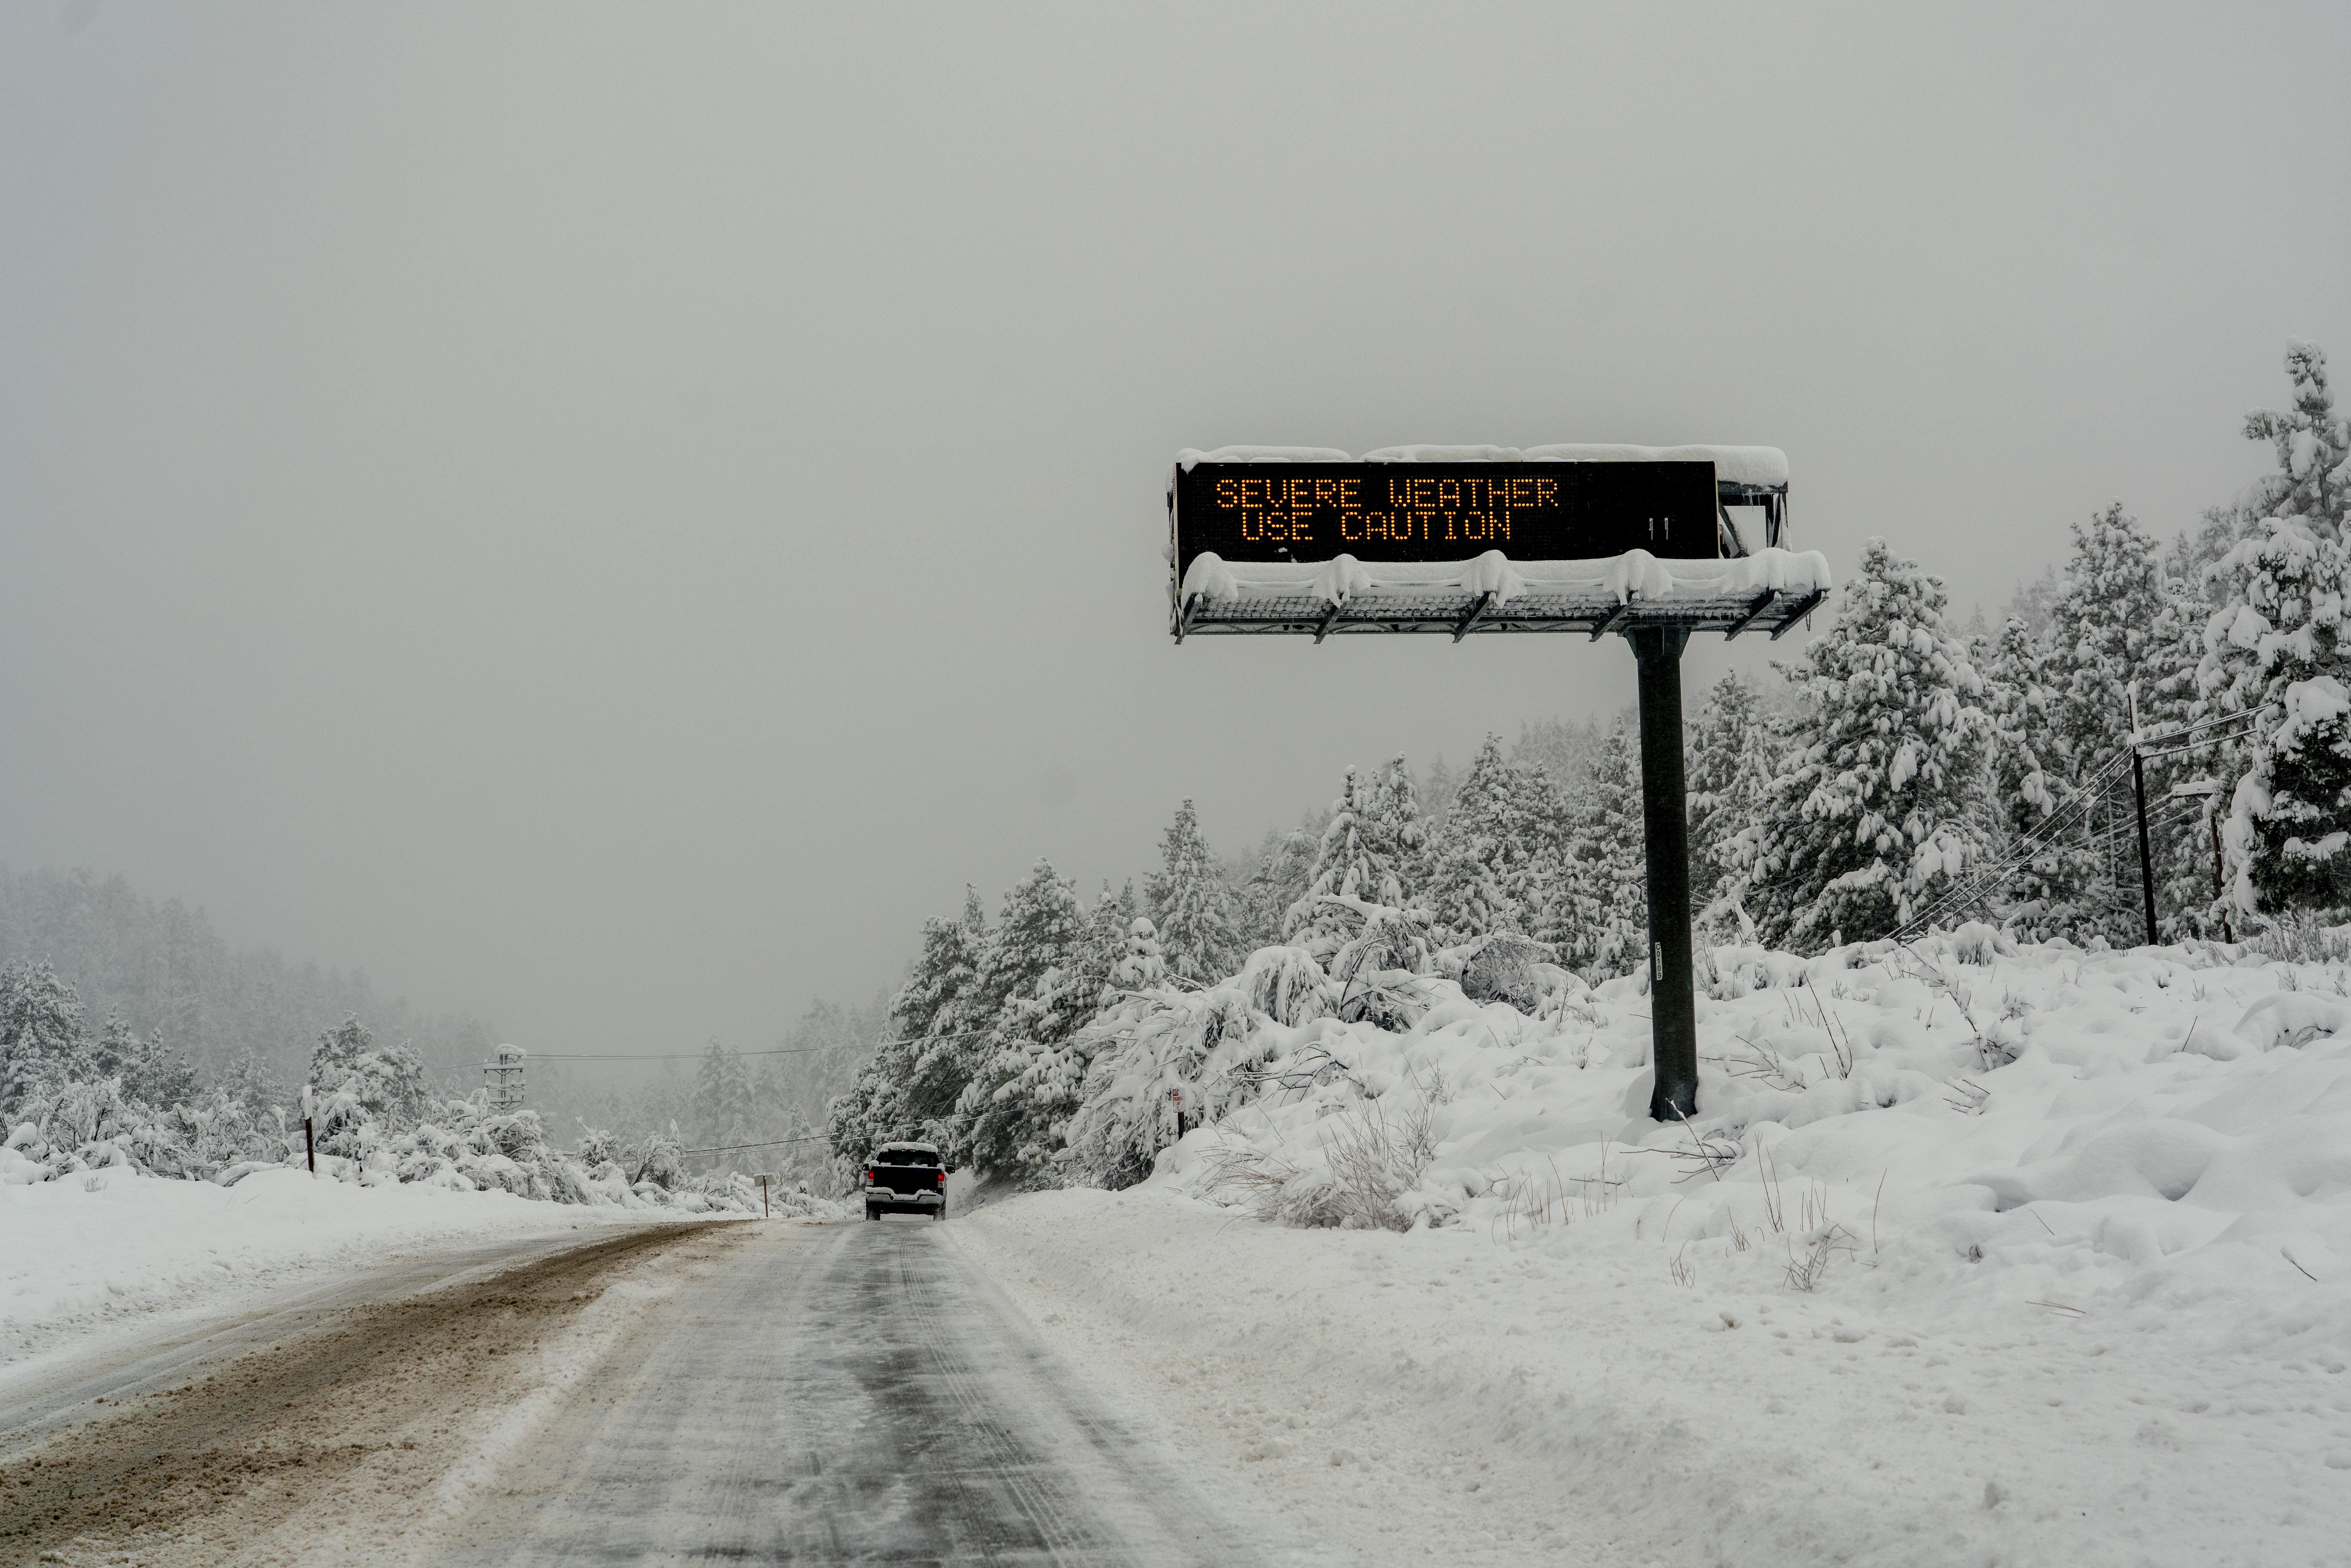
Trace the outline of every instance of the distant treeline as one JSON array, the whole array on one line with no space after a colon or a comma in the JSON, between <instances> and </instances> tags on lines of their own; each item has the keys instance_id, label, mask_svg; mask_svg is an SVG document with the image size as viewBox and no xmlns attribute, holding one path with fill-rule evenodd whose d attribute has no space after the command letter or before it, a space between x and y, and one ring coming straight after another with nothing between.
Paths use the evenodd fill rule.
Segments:
<instances>
[{"instance_id":1,"label":"distant treeline","mask_svg":"<svg viewBox=\"0 0 2351 1568\"><path fill-rule=\"evenodd\" d=\"M364 973L296 963L269 949L232 950L201 911L172 899L160 904L140 896L120 875L101 881L88 872L13 871L0 865L0 965L48 963L76 990L91 1029L116 1014L141 1039L157 1032L212 1085L259 1070L265 1082L299 1083L320 1033L356 1015L384 1041L410 1043L440 1089L465 1093L480 1086L480 1065L494 1042L489 1029L468 1014L428 1015L375 991Z\"/></svg>"}]
</instances>

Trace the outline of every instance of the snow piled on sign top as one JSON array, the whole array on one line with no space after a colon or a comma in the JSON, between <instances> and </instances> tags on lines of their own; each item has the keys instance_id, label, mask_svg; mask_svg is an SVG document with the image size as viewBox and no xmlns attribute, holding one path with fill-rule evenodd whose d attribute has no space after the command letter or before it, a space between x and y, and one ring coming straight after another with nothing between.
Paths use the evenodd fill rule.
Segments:
<instances>
[{"instance_id":1,"label":"snow piled on sign top","mask_svg":"<svg viewBox=\"0 0 2351 1568\"><path fill-rule=\"evenodd\" d=\"M1551 444L1521 448L1485 445L1405 444L1377 449L1364 454L1360 460L1368 463L1559 462L1633 462L1708 461L1715 465L1718 481L1765 486L1786 485L1790 478L1785 452L1772 447L1701 444L1653 447L1617 444ZM1186 472L1199 463L1351 462L1359 460L1344 451L1325 448L1237 445L1206 451L1186 448L1177 454L1176 465Z\"/></svg>"},{"instance_id":2,"label":"snow piled on sign top","mask_svg":"<svg viewBox=\"0 0 2351 1568\"><path fill-rule=\"evenodd\" d=\"M1186 1437L1363 1548L1367 1561L2109 1563L2340 1562L2351 1494L2351 970L2216 946L2090 952L2061 942L2020 946L1982 925L1907 944L1848 945L1815 957L1725 945L1698 956L1699 1115L1686 1124L1653 1122L1645 976L1587 986L1554 966L1528 964L1508 1000L1446 956L1321 987L1285 1020L1249 1011L1243 977L1205 994L1224 1031L1186 1102L1219 1109L1126 1193L1057 1192L989 1212L970 1236L1081 1325Z\"/></svg>"}]
</instances>

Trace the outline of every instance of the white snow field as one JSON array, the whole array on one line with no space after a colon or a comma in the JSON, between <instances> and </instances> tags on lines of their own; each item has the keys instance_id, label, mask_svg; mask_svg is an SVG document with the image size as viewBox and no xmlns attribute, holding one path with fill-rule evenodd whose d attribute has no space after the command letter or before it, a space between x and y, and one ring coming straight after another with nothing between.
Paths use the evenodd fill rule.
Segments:
<instances>
[{"instance_id":1,"label":"white snow field","mask_svg":"<svg viewBox=\"0 0 2351 1568\"><path fill-rule=\"evenodd\" d=\"M78 1344L97 1334L153 1328L173 1312L230 1311L284 1291L387 1261L401 1254L473 1241L569 1237L588 1228L687 1218L673 1212L530 1201L507 1193L455 1191L421 1184L358 1186L290 1168L256 1171L227 1188L205 1181L165 1179L116 1168L51 1180L16 1152L0 1146L0 1368Z\"/></svg>"},{"instance_id":2,"label":"white snow field","mask_svg":"<svg viewBox=\"0 0 2351 1568\"><path fill-rule=\"evenodd\" d=\"M2241 949L2012 950L1980 925L1910 946L1852 946L1817 959L1717 947L1699 1010L1703 1116L1687 1128L1649 1123L1646 1006L1638 980L1614 980L1537 1021L1502 1004L1447 1003L1402 1033L1331 1019L1260 1029L1269 1092L1167 1152L1142 1187L1039 1193L965 1217L954 1233L1005 1281L1055 1345L1298 1523L1373 1561L1705 1564L2339 1564L2351 1561L2351 969L2262 961Z\"/></svg>"}]
</instances>

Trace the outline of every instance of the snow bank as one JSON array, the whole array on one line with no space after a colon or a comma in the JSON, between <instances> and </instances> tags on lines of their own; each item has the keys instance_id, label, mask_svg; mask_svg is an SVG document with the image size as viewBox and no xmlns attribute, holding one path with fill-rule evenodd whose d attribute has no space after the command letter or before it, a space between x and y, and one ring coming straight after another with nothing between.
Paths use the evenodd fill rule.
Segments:
<instances>
[{"instance_id":1,"label":"snow bank","mask_svg":"<svg viewBox=\"0 0 2351 1568\"><path fill-rule=\"evenodd\" d=\"M1648 1122L1647 1006L1637 977L1560 998L1543 1020L1424 977L1418 1021L1396 1030L1323 1019L1293 1031L1261 1024L1250 1071L1272 1090L1160 1155L1153 1179L1126 1194L1048 1194L974 1215L965 1234L1079 1351L1106 1360L1191 1443L1232 1458L1280 1500L1384 1561L1436 1555L1529 1562L1573 1550L1595 1561L2254 1563L2330 1560L2351 1509L2351 974L2339 967L2237 961L2223 948L2091 954L2059 944L2015 948L1981 932L1802 957L1722 947L1701 959L1701 1116L1686 1128ZM1413 1228L1299 1230L1258 1216ZM1309 1200L1337 1186L1372 1195L1355 1208Z\"/></svg>"},{"instance_id":2,"label":"snow bank","mask_svg":"<svg viewBox=\"0 0 2351 1568\"><path fill-rule=\"evenodd\" d=\"M0 1148L0 1362L17 1361L82 1332L181 1308L228 1309L280 1290L384 1261L394 1253L460 1241L554 1237L606 1225L679 1218L669 1211L627 1214L616 1207L554 1205L496 1192L460 1192L423 1184L362 1186L277 1166L246 1176L233 1186L149 1176L120 1169L88 1172L61 1180L39 1180L37 1166L15 1150Z\"/></svg>"}]
</instances>

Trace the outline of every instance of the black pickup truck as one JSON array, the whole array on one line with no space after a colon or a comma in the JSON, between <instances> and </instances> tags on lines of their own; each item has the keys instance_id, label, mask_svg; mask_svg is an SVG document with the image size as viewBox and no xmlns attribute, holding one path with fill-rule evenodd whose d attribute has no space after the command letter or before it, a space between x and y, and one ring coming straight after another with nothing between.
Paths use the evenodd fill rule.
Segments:
<instances>
[{"instance_id":1,"label":"black pickup truck","mask_svg":"<svg viewBox=\"0 0 2351 1568\"><path fill-rule=\"evenodd\" d=\"M927 1213L935 1219L946 1218L947 1170L937 1146L924 1143L898 1142L880 1145L869 1156L863 1175L862 1188L867 1220L876 1220L885 1212Z\"/></svg>"}]
</instances>

